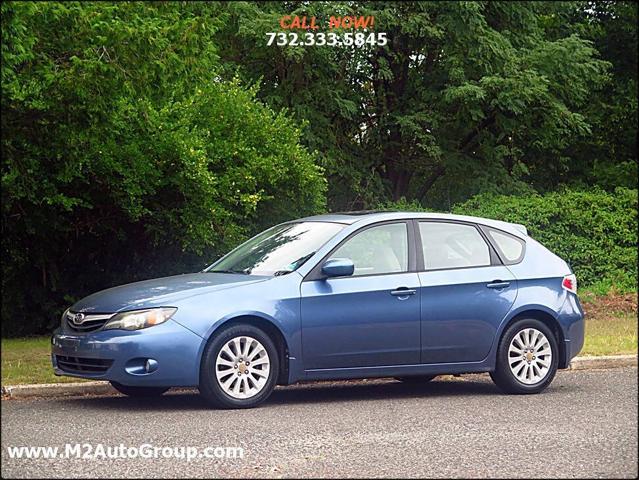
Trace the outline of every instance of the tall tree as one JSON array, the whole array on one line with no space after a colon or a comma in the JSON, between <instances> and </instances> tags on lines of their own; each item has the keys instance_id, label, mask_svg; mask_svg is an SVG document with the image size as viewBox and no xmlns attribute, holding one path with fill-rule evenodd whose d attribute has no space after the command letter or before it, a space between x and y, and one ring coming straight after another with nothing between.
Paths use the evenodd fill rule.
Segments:
<instances>
[{"instance_id":1,"label":"tall tree","mask_svg":"<svg viewBox=\"0 0 639 480\"><path fill-rule=\"evenodd\" d=\"M599 185L609 190L619 186L635 187L637 179L638 140L637 129L639 121L638 116L637 60L639 55L637 31L639 4L635 2L605 1L595 1L565 5L561 29L562 35L568 30L591 40L603 59L611 64L608 78L604 85L592 91L583 114L591 125L591 134L567 150L566 154L572 161L562 176L556 176L547 182L547 188L552 188L558 179L564 183L582 185Z\"/></svg>"},{"instance_id":2,"label":"tall tree","mask_svg":"<svg viewBox=\"0 0 639 480\"><path fill-rule=\"evenodd\" d=\"M566 7L545 2L357 2L325 3L287 2L264 4L244 4L228 6L231 19L218 33L221 57L229 71L261 83L260 95L270 104L289 107L298 118L309 122L306 138L309 146L317 148L329 175L331 207L370 207L380 200L406 198L444 208L479 191L522 192L531 188L543 172L556 163L567 164L566 149L591 134L591 124L582 111L588 106L590 91L604 84L609 64L599 58L593 44L573 31L558 36L551 20ZM266 32L278 30L278 18L283 14L316 16L319 24L325 24L330 15L374 15L376 31L388 33L388 46L340 47L288 47L266 46Z\"/></svg>"}]
</instances>

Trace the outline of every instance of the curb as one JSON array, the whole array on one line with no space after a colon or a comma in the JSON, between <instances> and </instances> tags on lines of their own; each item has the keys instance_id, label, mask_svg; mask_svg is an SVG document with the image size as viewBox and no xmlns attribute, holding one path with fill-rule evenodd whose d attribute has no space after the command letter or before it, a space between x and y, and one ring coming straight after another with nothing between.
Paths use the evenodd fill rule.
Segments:
<instances>
[{"instance_id":1,"label":"curb","mask_svg":"<svg viewBox=\"0 0 639 480\"><path fill-rule=\"evenodd\" d=\"M103 395L117 394L117 391L108 382L104 381L88 382L59 383L51 384L34 384L10 386L2 386L2 396L10 398L21 398L43 396L49 396L53 397L64 396Z\"/></svg>"},{"instance_id":2,"label":"curb","mask_svg":"<svg viewBox=\"0 0 639 480\"><path fill-rule=\"evenodd\" d=\"M601 356L589 356L575 357L571 362L569 369L572 370L599 369L603 369L616 368L630 366L637 366L638 362L638 356L636 355L623 355Z\"/></svg>"},{"instance_id":3,"label":"curb","mask_svg":"<svg viewBox=\"0 0 639 480\"><path fill-rule=\"evenodd\" d=\"M8 386L2 386L2 396L5 398L22 398L50 396L48 397L71 396L94 395L112 395L118 393L107 381L94 381L92 382L82 382L47 384L39 384ZM638 355L615 355L613 356L589 356L577 357L573 359L568 369L573 370L604 369L637 366L638 362Z\"/></svg>"}]
</instances>

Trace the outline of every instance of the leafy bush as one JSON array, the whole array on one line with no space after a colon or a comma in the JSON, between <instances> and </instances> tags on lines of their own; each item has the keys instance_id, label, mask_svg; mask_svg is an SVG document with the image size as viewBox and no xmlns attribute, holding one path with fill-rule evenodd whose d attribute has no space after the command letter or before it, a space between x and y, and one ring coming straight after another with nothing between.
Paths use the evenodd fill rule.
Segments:
<instances>
[{"instance_id":1,"label":"leafy bush","mask_svg":"<svg viewBox=\"0 0 639 480\"><path fill-rule=\"evenodd\" d=\"M605 294L610 291L624 292L637 290L637 189L617 188L612 194L601 190L587 191L566 190L542 195L515 196L488 194L476 195L466 202L453 206L453 213L501 220L525 225L530 235L570 263L578 278L579 284L596 293ZM380 204L379 208L383 210L416 211L432 211L415 202L401 199L399 201Z\"/></svg>"},{"instance_id":2,"label":"leafy bush","mask_svg":"<svg viewBox=\"0 0 639 480\"><path fill-rule=\"evenodd\" d=\"M311 154L299 143L301 131L285 114L276 112L255 99L256 89L216 77L217 56L210 38L218 23L214 6L134 3L108 4L13 3L2 4L2 247L3 259L2 300L3 336L43 332L57 324L62 310L76 299L97 290L130 281L199 269L258 229L274 223L324 210L325 181Z\"/></svg>"},{"instance_id":3,"label":"leafy bush","mask_svg":"<svg viewBox=\"0 0 639 480\"><path fill-rule=\"evenodd\" d=\"M555 192L544 195L533 195L524 197L492 195L478 195L464 203L454 207L454 213L490 218L523 224L527 227L530 235L558 255L570 263L581 285L597 289L598 286L611 285L618 291L637 290L637 189L617 188L612 194L601 190Z\"/></svg>"}]
</instances>

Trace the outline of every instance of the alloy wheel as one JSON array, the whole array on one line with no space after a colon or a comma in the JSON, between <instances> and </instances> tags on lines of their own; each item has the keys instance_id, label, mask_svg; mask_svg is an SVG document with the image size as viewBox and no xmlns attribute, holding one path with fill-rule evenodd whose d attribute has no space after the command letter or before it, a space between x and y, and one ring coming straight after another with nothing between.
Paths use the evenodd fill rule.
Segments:
<instances>
[{"instance_id":1,"label":"alloy wheel","mask_svg":"<svg viewBox=\"0 0 639 480\"><path fill-rule=\"evenodd\" d=\"M550 370L552 359L552 350L551 345L546 336L540 331L534 328L524 328L515 335L510 343L508 351L508 364L513 375L522 383L529 385L533 385L542 381L546 376Z\"/></svg>"},{"instance_id":2,"label":"alloy wheel","mask_svg":"<svg viewBox=\"0 0 639 480\"><path fill-rule=\"evenodd\" d=\"M219 352L216 360L215 371L218 383L226 394L237 399L246 399L257 395L266 385L269 375L271 363L267 350L258 340L249 336L237 336L226 342Z\"/></svg>"}]
</instances>

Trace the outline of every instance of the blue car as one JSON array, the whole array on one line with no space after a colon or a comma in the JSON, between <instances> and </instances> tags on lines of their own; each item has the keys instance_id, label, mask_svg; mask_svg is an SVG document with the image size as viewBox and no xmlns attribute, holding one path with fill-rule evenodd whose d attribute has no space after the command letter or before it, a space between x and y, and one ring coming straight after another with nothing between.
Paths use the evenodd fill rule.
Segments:
<instances>
[{"instance_id":1,"label":"blue car","mask_svg":"<svg viewBox=\"0 0 639 480\"><path fill-rule=\"evenodd\" d=\"M224 408L256 407L270 395L275 386L313 380L394 377L403 382L426 382L441 374L488 372L502 391L518 394L539 393L551 383L558 368L566 368L584 344L584 315L576 293L576 279L568 264L529 236L525 226L481 218L443 214L388 212L352 212L316 216L283 223L258 234L201 272L143 281L108 289L82 299L67 310L52 338L52 360L55 374L110 381L117 390L131 396L160 395L172 386L197 387L211 405Z\"/></svg>"}]
</instances>

